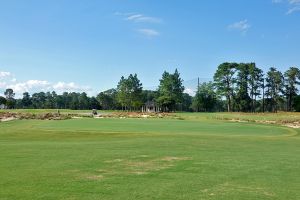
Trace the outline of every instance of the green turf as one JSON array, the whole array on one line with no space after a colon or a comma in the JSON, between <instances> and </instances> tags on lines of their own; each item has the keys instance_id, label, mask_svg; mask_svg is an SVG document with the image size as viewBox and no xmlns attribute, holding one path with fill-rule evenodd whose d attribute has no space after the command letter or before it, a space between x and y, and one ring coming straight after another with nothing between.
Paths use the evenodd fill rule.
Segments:
<instances>
[{"instance_id":1,"label":"green turf","mask_svg":"<svg viewBox=\"0 0 300 200\"><path fill-rule=\"evenodd\" d=\"M238 123L215 120L203 115L189 114L183 114L188 120L162 119L79 119L60 121L21 120L0 123L0 199L23 199L84 199L183 199L216 199L239 199L290 199L300 199L300 139L298 130L274 125L267 125L252 123Z\"/></svg>"},{"instance_id":2,"label":"green turf","mask_svg":"<svg viewBox=\"0 0 300 200\"><path fill-rule=\"evenodd\" d=\"M300 113L298 112L293 112L287 113L289 112L268 113L240 113L238 112L234 113L220 112L218 113L177 113L176 115L180 116L186 119L193 120L202 120L206 119L215 120L227 120L234 119L238 120L255 121L264 121L278 123L282 123L299 122L300 120Z\"/></svg>"}]
</instances>

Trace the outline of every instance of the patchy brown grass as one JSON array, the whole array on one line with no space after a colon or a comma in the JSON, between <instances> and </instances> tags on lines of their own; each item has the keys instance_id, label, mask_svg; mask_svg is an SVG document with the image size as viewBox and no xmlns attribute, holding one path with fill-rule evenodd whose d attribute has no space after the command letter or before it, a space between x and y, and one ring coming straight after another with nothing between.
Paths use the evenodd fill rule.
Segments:
<instances>
[{"instance_id":1,"label":"patchy brown grass","mask_svg":"<svg viewBox=\"0 0 300 200\"><path fill-rule=\"evenodd\" d=\"M265 188L253 186L254 187L234 184L226 182L225 183L218 185L217 185L214 187L201 190L201 192L206 193L210 196L215 196L224 195L237 192L241 192L254 193L262 195L266 197L274 197L275 195L274 193L270 192Z\"/></svg>"},{"instance_id":2,"label":"patchy brown grass","mask_svg":"<svg viewBox=\"0 0 300 200\"><path fill-rule=\"evenodd\" d=\"M101 180L105 177L102 175L93 175L85 177L90 180Z\"/></svg>"},{"instance_id":3,"label":"patchy brown grass","mask_svg":"<svg viewBox=\"0 0 300 200\"><path fill-rule=\"evenodd\" d=\"M143 175L174 167L178 162L186 160L192 160L188 157L183 157L167 156L160 158L144 160L138 160L135 158L144 158L142 159L148 158L148 155L141 155L133 157L136 159L122 159L118 158L118 159L109 160L102 162L110 165L107 167L95 170L94 172L84 172L77 170L69 170L73 175L81 179L98 180L102 180L106 177L113 176L119 176L131 174L134 175Z\"/></svg>"}]
</instances>

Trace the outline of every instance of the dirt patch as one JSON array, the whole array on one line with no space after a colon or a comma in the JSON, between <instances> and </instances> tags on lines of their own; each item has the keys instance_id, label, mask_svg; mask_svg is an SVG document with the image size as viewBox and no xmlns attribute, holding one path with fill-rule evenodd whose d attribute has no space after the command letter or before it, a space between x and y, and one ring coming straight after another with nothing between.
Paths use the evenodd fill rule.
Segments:
<instances>
[{"instance_id":1,"label":"dirt patch","mask_svg":"<svg viewBox=\"0 0 300 200\"><path fill-rule=\"evenodd\" d=\"M16 118L14 117L7 117L9 118L4 118L0 119L1 122L6 122L14 120L16 120Z\"/></svg>"},{"instance_id":2,"label":"dirt patch","mask_svg":"<svg viewBox=\"0 0 300 200\"><path fill-rule=\"evenodd\" d=\"M102 175L93 175L85 177L90 180L101 180L105 177Z\"/></svg>"},{"instance_id":3,"label":"dirt patch","mask_svg":"<svg viewBox=\"0 0 300 200\"><path fill-rule=\"evenodd\" d=\"M103 161L106 163L115 163L122 162L124 160L122 159L113 159L115 160L111 160Z\"/></svg>"},{"instance_id":4,"label":"dirt patch","mask_svg":"<svg viewBox=\"0 0 300 200\"><path fill-rule=\"evenodd\" d=\"M87 179L97 181L102 180L108 177L115 176L139 175L144 175L173 167L177 165L180 161L189 160L192 158L188 157L183 157L167 156L160 158L153 159L149 159L149 155L142 155L136 156L128 160L124 159L116 158L118 159L109 160L102 162L108 164L98 169L93 170L95 171L86 171L75 169L66 171L77 178L85 180Z\"/></svg>"},{"instance_id":5,"label":"dirt patch","mask_svg":"<svg viewBox=\"0 0 300 200\"><path fill-rule=\"evenodd\" d=\"M267 124L276 124L277 122L276 121L264 120L266 121L259 120L255 120L255 122Z\"/></svg>"},{"instance_id":6,"label":"dirt patch","mask_svg":"<svg viewBox=\"0 0 300 200\"><path fill-rule=\"evenodd\" d=\"M84 117L73 116L72 119L82 119Z\"/></svg>"},{"instance_id":7,"label":"dirt patch","mask_svg":"<svg viewBox=\"0 0 300 200\"><path fill-rule=\"evenodd\" d=\"M139 155L137 156L132 157L134 158L148 158L150 156L148 155Z\"/></svg>"},{"instance_id":8,"label":"dirt patch","mask_svg":"<svg viewBox=\"0 0 300 200\"><path fill-rule=\"evenodd\" d=\"M228 120L232 122L236 122L243 123L248 122L248 121L236 119L230 119L232 120Z\"/></svg>"},{"instance_id":9,"label":"dirt patch","mask_svg":"<svg viewBox=\"0 0 300 200\"><path fill-rule=\"evenodd\" d=\"M300 128L300 124L285 124L284 126L296 129Z\"/></svg>"},{"instance_id":10,"label":"dirt patch","mask_svg":"<svg viewBox=\"0 0 300 200\"><path fill-rule=\"evenodd\" d=\"M139 175L143 175L147 174L147 172L135 171L133 171L132 174Z\"/></svg>"},{"instance_id":11,"label":"dirt patch","mask_svg":"<svg viewBox=\"0 0 300 200\"><path fill-rule=\"evenodd\" d=\"M160 158L153 159L149 159L149 155L138 155L140 156L135 156L128 160L126 159L119 159L121 158L110 160L104 161L104 163L110 163L109 170L105 169L101 169L101 171L97 171L104 174L129 174L142 175L147 174L152 172L170 168L176 165L178 162L186 160L190 160L192 158L187 157L183 157L167 156Z\"/></svg>"},{"instance_id":12,"label":"dirt patch","mask_svg":"<svg viewBox=\"0 0 300 200\"><path fill-rule=\"evenodd\" d=\"M139 156L135 156L134 159L129 160L121 159L117 159L106 161L104 162L107 163L112 163L114 164L110 167L113 169L113 168L117 169L119 168L123 169L125 173L140 175L146 174L151 172L158 171L169 168L175 166L178 162L186 160L190 160L192 158L186 157L182 157L168 156L160 158L154 159L147 159L150 157L147 155L141 155ZM144 160L142 160L138 159L140 158Z\"/></svg>"},{"instance_id":13,"label":"dirt patch","mask_svg":"<svg viewBox=\"0 0 300 200\"><path fill-rule=\"evenodd\" d=\"M210 196L215 195L221 195L240 192L242 193L244 192L248 192L263 195L261 196L274 197L275 195L275 194L271 192L270 192L266 190L268 189L254 186L247 186L234 184L226 182L225 183L217 185L211 188L201 190L201 192L206 193Z\"/></svg>"},{"instance_id":14,"label":"dirt patch","mask_svg":"<svg viewBox=\"0 0 300 200\"><path fill-rule=\"evenodd\" d=\"M99 116L94 116L95 119L103 119L105 117Z\"/></svg>"},{"instance_id":15,"label":"dirt patch","mask_svg":"<svg viewBox=\"0 0 300 200\"><path fill-rule=\"evenodd\" d=\"M188 157L172 157L168 156L166 157L165 157L160 160L165 161L171 162L174 161L188 160L192 159Z\"/></svg>"}]
</instances>

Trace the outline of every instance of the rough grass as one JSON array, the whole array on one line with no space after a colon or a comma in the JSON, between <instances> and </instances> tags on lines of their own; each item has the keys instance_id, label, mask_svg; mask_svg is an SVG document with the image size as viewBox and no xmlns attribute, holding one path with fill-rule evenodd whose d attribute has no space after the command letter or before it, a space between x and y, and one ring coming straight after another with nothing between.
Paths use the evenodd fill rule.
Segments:
<instances>
[{"instance_id":1,"label":"rough grass","mask_svg":"<svg viewBox=\"0 0 300 200\"><path fill-rule=\"evenodd\" d=\"M167 119L77 119L61 121L20 120L0 123L0 199L81 199L195 199L227 200L237 199L300 199L300 164L300 143L299 130L275 125L252 123L239 123L215 120L207 115L181 114L185 120Z\"/></svg>"},{"instance_id":2,"label":"rough grass","mask_svg":"<svg viewBox=\"0 0 300 200\"><path fill-rule=\"evenodd\" d=\"M179 113L175 114L185 119L192 120L199 120L201 121L206 119L211 120L229 120L233 121L250 122L272 123L277 124L282 124L300 122L300 113L294 112L289 112L267 113L231 113L222 112L218 113Z\"/></svg>"}]
</instances>

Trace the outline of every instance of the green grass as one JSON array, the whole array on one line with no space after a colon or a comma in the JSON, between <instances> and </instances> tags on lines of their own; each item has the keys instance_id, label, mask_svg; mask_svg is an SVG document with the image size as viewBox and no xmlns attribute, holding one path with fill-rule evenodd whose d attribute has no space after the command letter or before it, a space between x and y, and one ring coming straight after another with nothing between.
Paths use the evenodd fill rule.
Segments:
<instances>
[{"instance_id":1,"label":"green grass","mask_svg":"<svg viewBox=\"0 0 300 200\"><path fill-rule=\"evenodd\" d=\"M231 120L231 119L244 121L258 121L265 122L263 121L278 123L285 123L300 122L300 113L295 112L291 112L265 113L234 113L220 112L218 113L177 113L177 115L190 120L203 120L207 119L212 120L216 119L219 120Z\"/></svg>"},{"instance_id":2,"label":"green grass","mask_svg":"<svg viewBox=\"0 0 300 200\"><path fill-rule=\"evenodd\" d=\"M91 199L185 199L209 199L213 200L252 199L300 199L300 143L299 130L279 126L254 123L237 123L218 120L213 120L212 114L182 114L186 120L164 119L79 119L59 121L20 120L0 123L0 199L23 199L76 199L80 200Z\"/></svg>"}]
</instances>

